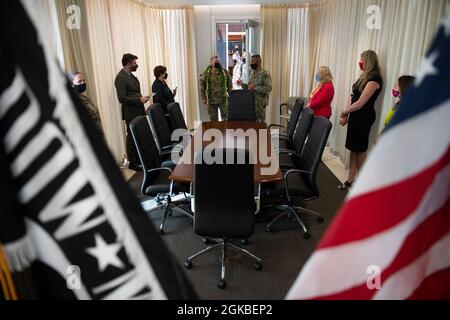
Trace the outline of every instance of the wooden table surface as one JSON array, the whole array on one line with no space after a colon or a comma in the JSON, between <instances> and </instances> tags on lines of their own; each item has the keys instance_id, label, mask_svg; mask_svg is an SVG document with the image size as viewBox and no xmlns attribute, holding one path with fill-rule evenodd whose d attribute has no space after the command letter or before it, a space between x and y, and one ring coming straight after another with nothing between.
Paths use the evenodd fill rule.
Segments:
<instances>
[{"instance_id":1,"label":"wooden table surface","mask_svg":"<svg viewBox=\"0 0 450 320\"><path fill-rule=\"evenodd\" d=\"M257 160L254 166L254 179L256 184L273 182L282 180L282 176L279 166L278 157L273 148L270 134L265 123L261 123L242 121L225 122L203 122L201 126L197 128L193 136L184 151L173 172L169 178L175 181L182 182L193 182L194 168L194 155L207 147L211 148L213 146L218 147L229 146L229 143L233 143L237 146L245 146ZM218 135L222 138L218 140L211 138L211 135ZM253 139L245 138L252 135ZM239 130L240 129L241 134L237 134Z\"/></svg>"}]
</instances>

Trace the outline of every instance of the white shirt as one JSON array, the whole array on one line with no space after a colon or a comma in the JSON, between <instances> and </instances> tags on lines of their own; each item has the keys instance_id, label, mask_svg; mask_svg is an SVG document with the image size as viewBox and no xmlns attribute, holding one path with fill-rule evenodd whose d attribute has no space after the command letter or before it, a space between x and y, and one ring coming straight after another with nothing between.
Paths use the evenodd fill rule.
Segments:
<instances>
[{"instance_id":1,"label":"white shirt","mask_svg":"<svg viewBox=\"0 0 450 320\"><path fill-rule=\"evenodd\" d=\"M238 80L241 80L243 83L248 84L248 76L249 78L248 69L248 65L243 63L239 60L235 66L233 70L233 76L232 81L233 85L233 89L237 90L242 89L242 86L239 86L237 83Z\"/></svg>"}]
</instances>

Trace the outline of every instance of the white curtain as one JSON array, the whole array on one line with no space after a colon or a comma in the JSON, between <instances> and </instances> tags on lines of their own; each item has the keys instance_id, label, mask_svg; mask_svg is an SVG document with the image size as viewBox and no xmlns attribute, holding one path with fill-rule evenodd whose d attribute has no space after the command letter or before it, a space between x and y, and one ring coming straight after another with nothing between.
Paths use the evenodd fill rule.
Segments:
<instances>
[{"instance_id":1,"label":"white curtain","mask_svg":"<svg viewBox=\"0 0 450 320\"><path fill-rule=\"evenodd\" d=\"M287 64L287 56L285 51L287 39L287 5L273 5L261 10L261 45L262 67L270 73L272 78L272 91L269 98L269 104L266 110L266 122L273 123L279 121L279 109L276 107L286 100L286 94L289 83L289 79L286 74Z\"/></svg>"},{"instance_id":2,"label":"white curtain","mask_svg":"<svg viewBox=\"0 0 450 320\"><path fill-rule=\"evenodd\" d=\"M125 131L121 119L121 109L115 92L114 81L116 75L122 67L121 61L123 53L131 53L137 55L139 67L136 74L141 84L142 95L151 95L151 86L154 80L153 69L158 65L167 66L169 75L168 83L171 88L179 87L175 100L179 102L187 121L188 126L193 127L194 121L198 119L198 105L197 84L195 80L196 68L194 18L193 7L153 6L138 0L77 0L80 4L87 23L82 25L80 33L84 36L74 40L64 47L64 53L68 52L70 56L79 51L90 51L92 75L88 80L95 94L96 101L99 108L105 135L110 148L117 160L121 159L125 153ZM70 31L65 31L63 35L63 43L74 38ZM65 4L60 4L60 13L65 9ZM78 70L86 73L85 69ZM65 22L61 20L60 25Z\"/></svg>"},{"instance_id":3,"label":"white curtain","mask_svg":"<svg viewBox=\"0 0 450 320\"><path fill-rule=\"evenodd\" d=\"M335 95L333 105L333 128L329 142L333 151L347 163L348 156L345 147L346 129L338 124L339 116L351 92L352 85L360 75L358 66L359 56L365 50L372 49L378 53L384 80L384 89L377 102L377 121L372 130L372 141L382 128L385 114L394 102L390 92L398 77L404 74L414 74L435 34L437 27L449 1L445 0L324 0L311 4L283 6L262 6L262 58L266 61L265 68L269 70L283 70L280 81L280 87L272 92L270 112L269 118L275 120L279 111L277 106L289 96L306 95L314 86L313 77L319 66L324 65L329 66L334 76ZM377 5L381 10L381 29L370 30L366 24L370 16L366 11L370 5ZM263 49L280 45L287 50L281 50L282 56L277 60L265 59L266 53L269 57L272 52ZM287 29L290 36L274 41L273 37L267 36L265 29L271 30L272 35ZM287 18L283 24L277 20L272 22L270 11L276 11L279 16L285 14ZM287 66L279 64L288 62Z\"/></svg>"},{"instance_id":4,"label":"white curtain","mask_svg":"<svg viewBox=\"0 0 450 320\"><path fill-rule=\"evenodd\" d=\"M309 7L303 7L301 8L290 8L288 11L288 28L286 49L287 57L284 69L289 76L288 89L287 87L282 98L286 98L290 96L296 96L309 97L310 92L312 75L313 70L312 70L310 62L310 47L303 44L309 43L310 32L309 34Z\"/></svg>"}]
</instances>

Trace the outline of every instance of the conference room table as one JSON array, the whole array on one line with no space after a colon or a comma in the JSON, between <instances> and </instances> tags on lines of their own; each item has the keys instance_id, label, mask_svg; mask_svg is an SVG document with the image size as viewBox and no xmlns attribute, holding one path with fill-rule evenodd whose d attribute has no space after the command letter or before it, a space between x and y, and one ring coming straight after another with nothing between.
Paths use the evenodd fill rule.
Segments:
<instances>
[{"instance_id":1,"label":"conference room table","mask_svg":"<svg viewBox=\"0 0 450 320\"><path fill-rule=\"evenodd\" d=\"M182 155L178 161L176 166L169 178L174 181L178 182L191 183L191 189L194 178L194 161L196 152L203 152L207 149L233 146L247 148L252 157L254 165L254 181L257 188L255 199L257 205L256 214L260 209L260 197L261 185L265 183L277 182L283 179L279 165L279 160L272 142L270 131L265 123L261 123L246 121L225 121L223 122L202 122L200 126L196 128L194 133L190 139L184 141L185 145ZM193 211L195 210L192 202L191 202ZM237 183L239 178L236 177Z\"/></svg>"}]
</instances>

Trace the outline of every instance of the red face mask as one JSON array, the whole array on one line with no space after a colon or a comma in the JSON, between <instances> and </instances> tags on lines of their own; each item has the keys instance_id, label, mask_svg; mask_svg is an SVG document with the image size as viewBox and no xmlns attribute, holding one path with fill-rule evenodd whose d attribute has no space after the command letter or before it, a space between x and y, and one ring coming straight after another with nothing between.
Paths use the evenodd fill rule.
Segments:
<instances>
[{"instance_id":1,"label":"red face mask","mask_svg":"<svg viewBox=\"0 0 450 320\"><path fill-rule=\"evenodd\" d=\"M399 97L400 93L400 91L396 89L392 89L392 94L395 98Z\"/></svg>"},{"instance_id":2,"label":"red face mask","mask_svg":"<svg viewBox=\"0 0 450 320\"><path fill-rule=\"evenodd\" d=\"M359 64L360 70L363 71L364 71L365 65L364 61L360 61Z\"/></svg>"}]
</instances>

